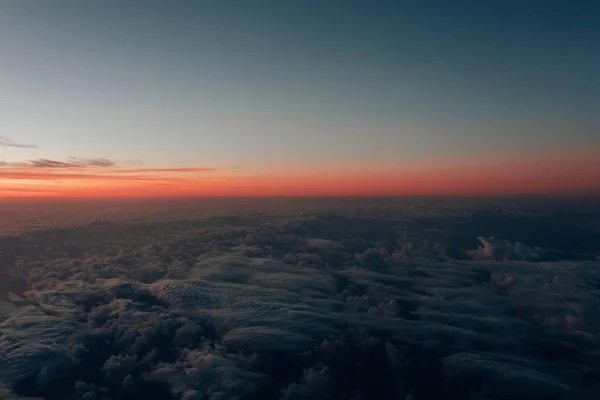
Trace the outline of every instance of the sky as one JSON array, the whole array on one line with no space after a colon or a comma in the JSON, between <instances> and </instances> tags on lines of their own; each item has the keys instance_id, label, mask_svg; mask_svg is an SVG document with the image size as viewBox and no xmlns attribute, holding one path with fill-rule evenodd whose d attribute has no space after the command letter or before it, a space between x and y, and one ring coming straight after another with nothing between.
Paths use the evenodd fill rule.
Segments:
<instances>
[{"instance_id":1,"label":"sky","mask_svg":"<svg viewBox=\"0 0 600 400\"><path fill-rule=\"evenodd\" d=\"M600 6L590 1L529 0L481 1L257 1L57 0L52 2L0 0L0 198L47 197L134 197L220 195L397 195L553 193L600 193L600 79Z\"/></svg>"}]
</instances>

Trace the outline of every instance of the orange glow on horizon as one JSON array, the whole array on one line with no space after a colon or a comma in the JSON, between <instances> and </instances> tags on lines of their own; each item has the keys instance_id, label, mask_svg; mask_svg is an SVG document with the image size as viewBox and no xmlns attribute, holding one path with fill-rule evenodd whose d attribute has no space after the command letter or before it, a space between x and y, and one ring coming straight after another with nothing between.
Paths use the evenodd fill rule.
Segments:
<instances>
[{"instance_id":1,"label":"orange glow on horizon","mask_svg":"<svg viewBox=\"0 0 600 400\"><path fill-rule=\"evenodd\" d=\"M35 198L122 198L220 196L327 196L378 195L382 196L437 195L486 195L600 193L600 169L597 165L597 150L538 153L533 155L516 154L493 157L477 157L401 163L360 166L349 165L335 169L294 171L290 169L283 172L267 171L221 170L208 168L80 169L0 168L0 199Z\"/></svg>"}]
</instances>

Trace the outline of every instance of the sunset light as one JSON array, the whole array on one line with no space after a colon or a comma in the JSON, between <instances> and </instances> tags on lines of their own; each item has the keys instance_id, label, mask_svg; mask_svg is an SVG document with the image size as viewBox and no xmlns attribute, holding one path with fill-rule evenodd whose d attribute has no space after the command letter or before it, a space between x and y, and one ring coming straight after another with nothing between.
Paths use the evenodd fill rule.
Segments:
<instances>
[{"instance_id":1,"label":"sunset light","mask_svg":"<svg viewBox=\"0 0 600 400\"><path fill-rule=\"evenodd\" d=\"M600 0L0 0L0 400L600 400Z\"/></svg>"},{"instance_id":2,"label":"sunset light","mask_svg":"<svg viewBox=\"0 0 600 400\"><path fill-rule=\"evenodd\" d=\"M4 196L11 198L132 198L190 197L203 196L388 196L443 195L575 194L600 192L600 169L596 167L597 154L595 150L555 151L530 155L519 154L464 158L429 159L410 162L397 161L383 165L345 165L341 168L324 168L320 171L300 170L247 170L231 168L189 167L177 168L127 167L111 163L105 166L66 165L59 167L37 163L0 166L0 190Z\"/></svg>"}]
</instances>

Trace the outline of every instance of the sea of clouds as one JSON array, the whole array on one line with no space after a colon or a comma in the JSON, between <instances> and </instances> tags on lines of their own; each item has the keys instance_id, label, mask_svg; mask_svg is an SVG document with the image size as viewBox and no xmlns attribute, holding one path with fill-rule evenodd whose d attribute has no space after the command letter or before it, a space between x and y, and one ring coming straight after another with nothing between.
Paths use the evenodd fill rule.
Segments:
<instances>
[{"instance_id":1,"label":"sea of clouds","mask_svg":"<svg viewBox=\"0 0 600 400\"><path fill-rule=\"evenodd\" d=\"M78 222L26 229L0 237L0 398L5 399L349 399L444 399L487 400L600 399L600 213L596 206L531 202L361 200L313 201L274 200L209 208L192 202L170 205L150 218L131 214L129 218L79 218Z\"/></svg>"}]
</instances>

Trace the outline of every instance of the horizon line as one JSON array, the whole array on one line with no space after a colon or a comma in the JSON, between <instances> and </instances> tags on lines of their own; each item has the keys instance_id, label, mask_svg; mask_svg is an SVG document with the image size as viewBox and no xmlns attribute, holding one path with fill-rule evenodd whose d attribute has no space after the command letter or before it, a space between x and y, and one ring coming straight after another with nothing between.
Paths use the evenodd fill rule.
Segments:
<instances>
[{"instance_id":1,"label":"horizon line","mask_svg":"<svg viewBox=\"0 0 600 400\"><path fill-rule=\"evenodd\" d=\"M106 196L73 197L69 196L23 196L0 199L0 203L20 201L34 202L38 201L59 202L111 201L162 201L185 200L222 199L237 199L241 200L248 199L442 199L446 198L461 199L492 199L525 198L567 199L576 198L600 198L600 192L567 192L561 193L542 192L536 193L478 194L477 193L415 194L325 194L321 195L317 194L271 195L207 195L185 196L116 196L112 197Z\"/></svg>"}]
</instances>

